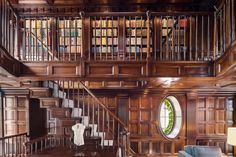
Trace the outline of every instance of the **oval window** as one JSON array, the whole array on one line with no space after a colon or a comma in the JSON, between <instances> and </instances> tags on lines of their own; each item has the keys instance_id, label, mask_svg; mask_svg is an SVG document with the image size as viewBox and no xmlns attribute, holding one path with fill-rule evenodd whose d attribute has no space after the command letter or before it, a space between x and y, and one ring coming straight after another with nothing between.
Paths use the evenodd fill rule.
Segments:
<instances>
[{"instance_id":1,"label":"oval window","mask_svg":"<svg viewBox=\"0 0 236 157\"><path fill-rule=\"evenodd\" d=\"M161 130L164 135L169 138L175 138L178 134L181 128L182 122L182 113L179 102L178 101L175 97L171 96L167 96L163 101L161 105L160 112L160 124Z\"/></svg>"}]
</instances>

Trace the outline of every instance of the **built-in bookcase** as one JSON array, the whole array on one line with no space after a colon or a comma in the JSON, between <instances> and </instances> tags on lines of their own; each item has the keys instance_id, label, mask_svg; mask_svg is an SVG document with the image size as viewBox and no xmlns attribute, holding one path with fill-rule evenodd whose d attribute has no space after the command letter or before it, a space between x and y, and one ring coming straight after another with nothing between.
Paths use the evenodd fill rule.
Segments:
<instances>
[{"instance_id":1,"label":"built-in bookcase","mask_svg":"<svg viewBox=\"0 0 236 157\"><path fill-rule=\"evenodd\" d=\"M25 40L23 41L24 43L24 52L25 50L24 56L20 56L24 59L31 60L48 60L52 46L52 27L51 22L52 22L51 18L43 18L41 19L25 19L24 23L25 29L24 33L23 34Z\"/></svg>"},{"instance_id":2,"label":"built-in bookcase","mask_svg":"<svg viewBox=\"0 0 236 157\"><path fill-rule=\"evenodd\" d=\"M172 60L179 60L182 58L186 58L186 33L187 19L184 17L179 17L181 16L176 17L172 16L163 16L165 17L161 17L161 39L160 48L161 54L164 54L161 56L164 60L166 59L167 60L171 59Z\"/></svg>"},{"instance_id":3,"label":"built-in bookcase","mask_svg":"<svg viewBox=\"0 0 236 157\"><path fill-rule=\"evenodd\" d=\"M152 37L151 36L151 28L149 29L147 28L151 26L151 22L150 24L148 24L148 20L144 17L140 16L141 17L133 17L129 16L125 18L125 29L126 35L125 33L126 39L126 53L128 53L128 56L134 56L135 58L138 56L142 57L142 55L146 55L148 53L148 36ZM150 39L150 45L152 44L151 37ZM152 50L151 48L149 51L151 52Z\"/></svg>"},{"instance_id":4,"label":"built-in bookcase","mask_svg":"<svg viewBox=\"0 0 236 157\"><path fill-rule=\"evenodd\" d=\"M59 51L58 57L63 59L67 58L70 60L76 60L76 58L80 56L82 52L82 20L79 18L68 19L64 18L58 18L57 21L57 28L58 32L57 39L58 53Z\"/></svg>"},{"instance_id":5,"label":"built-in bookcase","mask_svg":"<svg viewBox=\"0 0 236 157\"><path fill-rule=\"evenodd\" d=\"M112 58L116 56L118 52L118 17L93 17L92 19L91 17L92 35L92 43L91 52L94 54L95 60L97 57L104 58L105 55L106 60L108 57L112 57Z\"/></svg>"}]
</instances>

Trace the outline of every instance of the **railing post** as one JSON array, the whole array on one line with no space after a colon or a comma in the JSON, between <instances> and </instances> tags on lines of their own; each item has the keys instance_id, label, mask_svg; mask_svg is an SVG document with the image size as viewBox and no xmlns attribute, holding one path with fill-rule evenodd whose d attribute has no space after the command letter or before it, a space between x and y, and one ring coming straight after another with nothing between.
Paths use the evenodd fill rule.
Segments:
<instances>
[{"instance_id":1,"label":"railing post","mask_svg":"<svg viewBox=\"0 0 236 157\"><path fill-rule=\"evenodd\" d=\"M215 60L216 59L216 55L218 52L217 53L218 49L218 37L217 22L217 12L214 12L214 36L213 40L214 38L213 45L214 45L213 50L213 60Z\"/></svg>"}]
</instances>

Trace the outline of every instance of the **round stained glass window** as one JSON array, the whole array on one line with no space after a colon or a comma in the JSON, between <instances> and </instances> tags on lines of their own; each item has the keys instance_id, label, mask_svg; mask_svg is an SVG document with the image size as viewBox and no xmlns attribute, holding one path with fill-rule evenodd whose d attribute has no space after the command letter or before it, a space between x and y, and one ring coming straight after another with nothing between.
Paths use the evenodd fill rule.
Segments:
<instances>
[{"instance_id":1,"label":"round stained glass window","mask_svg":"<svg viewBox=\"0 0 236 157\"><path fill-rule=\"evenodd\" d=\"M166 137L171 138L175 138L178 134L181 128L182 122L182 113L179 102L178 101L175 97L171 96L167 96L163 101L160 108L160 118L159 116L160 122L160 127L162 132Z\"/></svg>"}]
</instances>

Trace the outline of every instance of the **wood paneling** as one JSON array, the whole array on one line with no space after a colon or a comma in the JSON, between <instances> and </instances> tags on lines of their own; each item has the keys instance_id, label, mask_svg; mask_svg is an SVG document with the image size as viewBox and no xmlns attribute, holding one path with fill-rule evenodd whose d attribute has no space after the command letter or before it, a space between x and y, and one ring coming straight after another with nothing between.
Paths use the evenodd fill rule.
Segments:
<instances>
[{"instance_id":1,"label":"wood paneling","mask_svg":"<svg viewBox=\"0 0 236 157\"><path fill-rule=\"evenodd\" d=\"M197 121L196 128L196 143L202 145L217 145L221 147L223 152L227 152L229 151L228 146L226 142L226 139L227 127L231 125L233 120L231 114L232 116L232 112L233 98L228 96L219 96L215 95L217 96L200 96L197 98L196 113L196 123Z\"/></svg>"},{"instance_id":2,"label":"wood paneling","mask_svg":"<svg viewBox=\"0 0 236 157\"><path fill-rule=\"evenodd\" d=\"M40 107L43 108L58 107L59 107L59 98L55 98L48 97L44 98L40 98Z\"/></svg>"},{"instance_id":3,"label":"wood paneling","mask_svg":"<svg viewBox=\"0 0 236 157\"><path fill-rule=\"evenodd\" d=\"M22 133L28 132L28 119L29 121L28 114L28 100L27 96L21 96L7 95L3 97L5 98L4 99L3 103L4 107L4 134L5 136L14 135Z\"/></svg>"},{"instance_id":4,"label":"wood paneling","mask_svg":"<svg viewBox=\"0 0 236 157\"><path fill-rule=\"evenodd\" d=\"M21 72L24 67L24 65L22 63L10 56L6 49L4 49L0 44L0 67L3 67L6 71L7 69L7 72L15 76L19 76Z\"/></svg>"},{"instance_id":5,"label":"wood paneling","mask_svg":"<svg viewBox=\"0 0 236 157\"><path fill-rule=\"evenodd\" d=\"M153 63L153 70L152 75L155 76L166 77L185 76L212 76L213 74L213 68L210 62L192 62L188 61L184 62L180 62L176 61L177 62L159 62Z\"/></svg>"}]
</instances>

